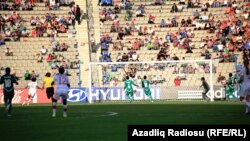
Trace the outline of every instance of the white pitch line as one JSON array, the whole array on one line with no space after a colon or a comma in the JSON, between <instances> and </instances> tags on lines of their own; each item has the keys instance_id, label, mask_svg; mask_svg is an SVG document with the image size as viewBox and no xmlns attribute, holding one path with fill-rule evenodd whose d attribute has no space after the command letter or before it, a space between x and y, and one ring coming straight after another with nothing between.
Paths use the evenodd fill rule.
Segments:
<instances>
[{"instance_id":1,"label":"white pitch line","mask_svg":"<svg viewBox=\"0 0 250 141\"><path fill-rule=\"evenodd\" d=\"M110 116L114 116L119 114L116 112L105 112L108 114L99 115L94 117L99 117Z\"/></svg>"}]
</instances>

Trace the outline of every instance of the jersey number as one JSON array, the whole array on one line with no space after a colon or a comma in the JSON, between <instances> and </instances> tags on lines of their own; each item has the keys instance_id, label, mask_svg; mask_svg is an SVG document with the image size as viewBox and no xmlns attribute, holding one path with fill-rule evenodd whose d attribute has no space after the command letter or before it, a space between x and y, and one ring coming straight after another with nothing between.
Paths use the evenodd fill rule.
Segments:
<instances>
[{"instance_id":1,"label":"jersey number","mask_svg":"<svg viewBox=\"0 0 250 141\"><path fill-rule=\"evenodd\" d=\"M68 83L66 78L64 77L59 77L59 85L62 84L67 84Z\"/></svg>"},{"instance_id":2,"label":"jersey number","mask_svg":"<svg viewBox=\"0 0 250 141\"><path fill-rule=\"evenodd\" d=\"M9 79L5 79L4 82L5 80L4 84L5 82L5 86L6 88L11 87L11 80Z\"/></svg>"}]
</instances>

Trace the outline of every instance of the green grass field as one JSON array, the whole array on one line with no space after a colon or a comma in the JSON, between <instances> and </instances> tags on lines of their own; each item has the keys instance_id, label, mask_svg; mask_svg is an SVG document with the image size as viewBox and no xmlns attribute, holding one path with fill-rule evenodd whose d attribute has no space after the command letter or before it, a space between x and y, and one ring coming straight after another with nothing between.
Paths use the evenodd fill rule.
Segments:
<instances>
[{"instance_id":1,"label":"green grass field","mask_svg":"<svg viewBox=\"0 0 250 141\"><path fill-rule=\"evenodd\" d=\"M26 106L14 105L13 113L13 117L6 117L3 105L0 108L0 137L2 141L19 141L23 140L28 141L102 141L127 141L127 125L132 124L162 124L166 125L171 124L207 124L211 125L226 124L250 124L250 115L244 115L244 106L239 102L215 102L209 103L201 101L197 102L185 101L187 102L179 102L163 101L161 102L156 102L152 103L148 102L135 102L131 104L126 102L120 103L102 103L69 105L67 118L62 118L62 107L59 103L56 119L51 117L51 109L50 105L36 105Z\"/></svg>"}]
</instances>

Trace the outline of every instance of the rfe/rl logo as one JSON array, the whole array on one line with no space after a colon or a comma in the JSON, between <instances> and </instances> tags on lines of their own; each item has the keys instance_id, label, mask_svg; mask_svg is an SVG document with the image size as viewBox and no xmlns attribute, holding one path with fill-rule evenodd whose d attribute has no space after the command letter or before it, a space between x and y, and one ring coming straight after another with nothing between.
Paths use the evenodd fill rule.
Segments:
<instances>
[{"instance_id":1,"label":"rfe/rl logo","mask_svg":"<svg viewBox=\"0 0 250 141\"><path fill-rule=\"evenodd\" d=\"M68 95L69 95L69 99L68 97L67 101L72 102L87 102L87 95L85 91L86 90L78 89L70 89Z\"/></svg>"}]
</instances>

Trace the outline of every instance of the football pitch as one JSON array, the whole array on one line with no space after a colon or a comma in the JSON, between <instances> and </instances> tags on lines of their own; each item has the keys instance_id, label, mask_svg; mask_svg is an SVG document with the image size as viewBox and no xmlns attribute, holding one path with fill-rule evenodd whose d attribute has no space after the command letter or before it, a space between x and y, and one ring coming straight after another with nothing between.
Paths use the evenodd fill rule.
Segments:
<instances>
[{"instance_id":1,"label":"football pitch","mask_svg":"<svg viewBox=\"0 0 250 141\"><path fill-rule=\"evenodd\" d=\"M127 126L137 124L143 125L147 124L168 125L184 124L186 125L190 124L203 125L238 124L246 124L250 125L250 115L244 115L244 106L239 102L230 102L218 101L214 102L194 101L187 101L183 102L177 101L156 101L153 103L144 101L131 103L125 102L104 102L88 104L70 104L68 107L68 118L62 118L62 105L59 103L57 110L57 117L53 118L51 116L52 113L50 104L44 105L34 105L26 106L14 105L12 117L7 117L3 106L0 107L0 137L2 141L81 141L127 141Z\"/></svg>"}]
</instances>

